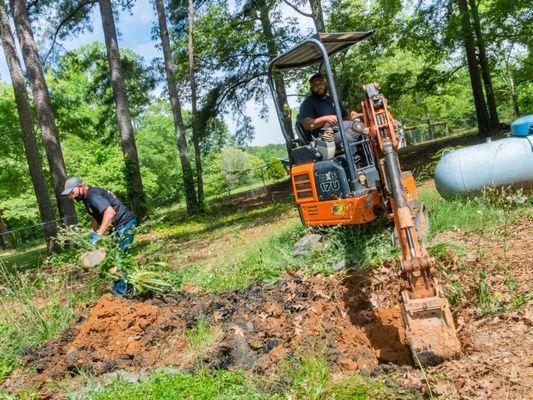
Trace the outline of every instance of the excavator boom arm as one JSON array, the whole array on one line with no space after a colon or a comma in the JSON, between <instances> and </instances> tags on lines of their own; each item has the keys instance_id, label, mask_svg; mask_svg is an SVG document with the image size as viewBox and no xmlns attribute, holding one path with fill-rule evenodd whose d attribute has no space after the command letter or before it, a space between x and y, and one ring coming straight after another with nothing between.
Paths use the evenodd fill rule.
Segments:
<instances>
[{"instance_id":1,"label":"excavator boom arm","mask_svg":"<svg viewBox=\"0 0 533 400\"><path fill-rule=\"evenodd\" d=\"M363 86L364 96L362 104L365 131L370 137L370 143L376 159L381 181L379 185L383 202L388 205L395 223L395 227L402 255L401 268L410 286L402 292L402 313L406 327L407 339L414 358L420 363L426 365L436 364L460 353L460 344L457 338L453 320L448 303L436 281L431 275L432 269L432 260L419 241L415 224L417 210L409 203L403 181L397 150L398 140L395 130L394 120L389 110L386 98L381 94L377 82Z\"/></svg>"}]
</instances>

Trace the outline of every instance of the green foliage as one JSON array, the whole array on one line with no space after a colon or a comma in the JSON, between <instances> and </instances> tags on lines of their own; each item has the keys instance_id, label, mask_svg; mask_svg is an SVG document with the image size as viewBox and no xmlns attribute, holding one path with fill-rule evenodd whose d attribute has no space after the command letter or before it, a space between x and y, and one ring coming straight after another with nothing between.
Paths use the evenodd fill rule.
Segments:
<instances>
[{"instance_id":1,"label":"green foliage","mask_svg":"<svg viewBox=\"0 0 533 400\"><path fill-rule=\"evenodd\" d=\"M6 225L15 227L24 224L30 224L38 219L39 215L23 147L20 125L17 113L13 91L11 86L0 82L0 140L2 144L0 148L0 216Z\"/></svg>"},{"instance_id":2,"label":"green foliage","mask_svg":"<svg viewBox=\"0 0 533 400\"><path fill-rule=\"evenodd\" d=\"M270 178L275 180L280 179L286 176L287 174L284 167L283 166L282 162L277 158L272 157L269 161L268 167L267 168L268 174Z\"/></svg>"},{"instance_id":3,"label":"green foliage","mask_svg":"<svg viewBox=\"0 0 533 400\"><path fill-rule=\"evenodd\" d=\"M226 178L227 186L234 187L244 184L249 183L254 179L260 179L265 170L265 163L258 158L239 149L227 147L222 150L220 161L220 171Z\"/></svg>"},{"instance_id":4,"label":"green foliage","mask_svg":"<svg viewBox=\"0 0 533 400\"><path fill-rule=\"evenodd\" d=\"M270 144L263 146L247 146L244 150L249 153L261 159L266 163L269 163L272 158L278 159L287 157L287 149L285 144Z\"/></svg>"},{"instance_id":5,"label":"green foliage","mask_svg":"<svg viewBox=\"0 0 533 400\"><path fill-rule=\"evenodd\" d=\"M154 259L143 259L139 261L131 252L127 254L119 247L120 239L115 235L105 235L101 237L96 246L90 246L89 231L77 225L61 227L58 231L57 240L65 250L60 253L53 253L46 262L56 268L71 268L78 269L82 267L79 260L85 252L95 250L96 248L105 250L105 258L99 266L101 277L111 280L121 278L133 285L139 294L146 291L161 292L167 290L171 285L157 269L167 265ZM135 232L141 228L134 228Z\"/></svg>"}]
</instances>

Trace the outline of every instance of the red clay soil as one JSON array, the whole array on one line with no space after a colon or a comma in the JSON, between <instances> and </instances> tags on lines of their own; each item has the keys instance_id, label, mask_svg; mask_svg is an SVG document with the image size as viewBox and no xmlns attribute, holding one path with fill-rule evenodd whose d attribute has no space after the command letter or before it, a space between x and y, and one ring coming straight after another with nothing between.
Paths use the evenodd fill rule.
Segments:
<instances>
[{"instance_id":1,"label":"red clay soil","mask_svg":"<svg viewBox=\"0 0 533 400\"><path fill-rule=\"evenodd\" d=\"M400 313L396 301L397 285L388 273L387 279L391 284L383 285L384 270L378 270L326 277L321 276L305 277L290 275L277 284L256 286L240 291L231 291L213 295L178 293L150 298L140 301L116 298L105 294L92 308L87 316L67 329L58 339L47 341L43 346L27 351L27 363L35 368L38 374L30 380L39 383L55 381L73 375L83 370L97 375L118 369L134 370L159 366L180 366L186 369L193 369L199 361L192 356L185 337L185 330L194 327L200 315L223 333L222 338L201 362L210 369L242 369L259 373L274 369L281 359L310 351L322 350L338 372L359 370L370 372L382 361L406 364L409 360ZM385 299L380 310L376 307L380 298Z\"/></svg>"}]
</instances>

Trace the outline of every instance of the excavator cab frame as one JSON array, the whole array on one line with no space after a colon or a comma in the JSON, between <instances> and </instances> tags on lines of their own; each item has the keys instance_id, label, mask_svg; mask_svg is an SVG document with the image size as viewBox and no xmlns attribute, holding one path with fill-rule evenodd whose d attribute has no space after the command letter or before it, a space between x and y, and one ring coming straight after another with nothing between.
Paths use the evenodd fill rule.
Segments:
<instances>
[{"instance_id":1,"label":"excavator cab frame","mask_svg":"<svg viewBox=\"0 0 533 400\"><path fill-rule=\"evenodd\" d=\"M296 46L277 57L270 62L268 70L268 82L274 101L275 109L280 122L281 130L287 145L289 159L293 165L292 149L299 144L302 144L300 139L291 138L283 121L287 116L278 101L277 90L274 73L299 69L319 63L324 67L329 92L333 100L338 120L343 121L340 104L329 58L333 54L343 51L373 35L375 30L363 32L333 33L320 33L310 38L304 40ZM339 125L350 173L348 180L353 191L353 183L356 179L352 153L347 139L346 130L343 124Z\"/></svg>"}]
</instances>

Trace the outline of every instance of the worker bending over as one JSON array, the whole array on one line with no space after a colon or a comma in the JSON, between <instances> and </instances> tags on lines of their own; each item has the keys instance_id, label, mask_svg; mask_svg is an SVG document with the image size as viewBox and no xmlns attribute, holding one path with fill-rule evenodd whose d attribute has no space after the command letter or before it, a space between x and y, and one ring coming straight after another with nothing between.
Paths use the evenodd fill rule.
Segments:
<instances>
[{"instance_id":1,"label":"worker bending over","mask_svg":"<svg viewBox=\"0 0 533 400\"><path fill-rule=\"evenodd\" d=\"M78 177L71 177L66 180L64 190L61 194L70 196L75 201L82 201L89 214L92 218L92 230L90 234L90 244L95 245L98 241L108 230L115 233L120 240L119 247L125 254L129 254L129 247L134 238L133 228L137 226L137 221L134 214L129 210L122 203L110 190L98 187L89 186ZM127 293L130 294L133 289L131 285L127 284L123 278L114 280L113 291L116 295L123 296Z\"/></svg>"}]
</instances>

